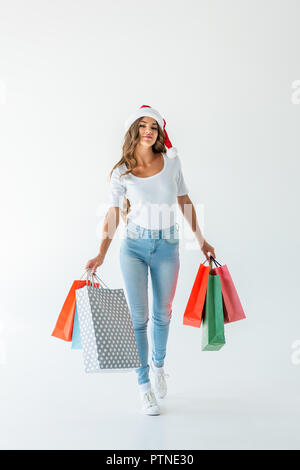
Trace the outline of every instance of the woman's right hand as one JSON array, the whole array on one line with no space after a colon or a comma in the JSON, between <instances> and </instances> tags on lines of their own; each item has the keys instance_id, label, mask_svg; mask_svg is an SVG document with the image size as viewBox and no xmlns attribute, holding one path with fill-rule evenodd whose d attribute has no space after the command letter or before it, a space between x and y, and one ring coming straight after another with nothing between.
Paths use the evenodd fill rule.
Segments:
<instances>
[{"instance_id":1,"label":"woman's right hand","mask_svg":"<svg viewBox=\"0 0 300 470\"><path fill-rule=\"evenodd\" d=\"M86 270L91 270L93 275L94 274L95 274L98 267L102 265L104 261L104 256L103 256L99 254L94 258L88 261L85 267Z\"/></svg>"}]
</instances>

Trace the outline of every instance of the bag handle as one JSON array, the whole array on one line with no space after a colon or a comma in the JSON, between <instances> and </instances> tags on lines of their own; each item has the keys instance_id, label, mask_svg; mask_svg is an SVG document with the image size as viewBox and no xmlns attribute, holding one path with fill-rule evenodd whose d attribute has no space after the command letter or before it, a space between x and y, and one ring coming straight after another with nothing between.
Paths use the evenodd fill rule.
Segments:
<instances>
[{"instance_id":1,"label":"bag handle","mask_svg":"<svg viewBox=\"0 0 300 470\"><path fill-rule=\"evenodd\" d=\"M219 263L216 259L211 256L210 257L209 264L212 260L213 261L216 267L220 267L223 265ZM208 260L206 258L205 261L201 264L205 264Z\"/></svg>"},{"instance_id":2,"label":"bag handle","mask_svg":"<svg viewBox=\"0 0 300 470\"><path fill-rule=\"evenodd\" d=\"M212 265L212 258L213 260L212 255L209 260L210 272L209 270L210 275L212 272L212 268L213 270ZM208 260L206 258L205 260L202 264L204 265Z\"/></svg>"},{"instance_id":3,"label":"bag handle","mask_svg":"<svg viewBox=\"0 0 300 470\"><path fill-rule=\"evenodd\" d=\"M96 283L93 276L94 276L94 275L91 270L92 269L87 270L87 286L88 284L89 279L91 281L91 285L96 288L97 288Z\"/></svg>"},{"instance_id":4,"label":"bag handle","mask_svg":"<svg viewBox=\"0 0 300 470\"><path fill-rule=\"evenodd\" d=\"M106 288L110 289L109 288L104 282L105 281L102 281L100 277L95 273L93 273L92 276L94 276L99 282L100 288L104 288L101 286L101 283L105 285L106 287Z\"/></svg>"},{"instance_id":5,"label":"bag handle","mask_svg":"<svg viewBox=\"0 0 300 470\"><path fill-rule=\"evenodd\" d=\"M87 269L80 278L80 281L86 274L87 278L87 284L89 280L90 280L93 285L93 281L94 283L94 287L98 287L95 284L96 284L93 279L94 276L99 282L100 286L100 288L104 288L100 285L102 284L105 285L109 290L109 288L99 276L95 273L91 273L91 269ZM90 273L91 275L90 277ZM89 278L91 277L91 279Z\"/></svg>"},{"instance_id":6,"label":"bag handle","mask_svg":"<svg viewBox=\"0 0 300 470\"><path fill-rule=\"evenodd\" d=\"M85 275L86 277L86 281L87 285L89 285L89 281L90 281L92 286L95 287L97 287L95 282L93 278L93 274L91 274L91 269L89 269L85 271L80 278L80 281Z\"/></svg>"},{"instance_id":7,"label":"bag handle","mask_svg":"<svg viewBox=\"0 0 300 470\"><path fill-rule=\"evenodd\" d=\"M219 263L216 259L211 256L210 257L210 258L214 263L216 267L220 267L223 265Z\"/></svg>"},{"instance_id":8,"label":"bag handle","mask_svg":"<svg viewBox=\"0 0 300 470\"><path fill-rule=\"evenodd\" d=\"M89 272L87 271L85 271L79 279L80 280L85 276L87 276L87 280L86 278L87 284L88 284L89 279L90 281L89 276ZM78 287L78 282L77 285Z\"/></svg>"}]
</instances>

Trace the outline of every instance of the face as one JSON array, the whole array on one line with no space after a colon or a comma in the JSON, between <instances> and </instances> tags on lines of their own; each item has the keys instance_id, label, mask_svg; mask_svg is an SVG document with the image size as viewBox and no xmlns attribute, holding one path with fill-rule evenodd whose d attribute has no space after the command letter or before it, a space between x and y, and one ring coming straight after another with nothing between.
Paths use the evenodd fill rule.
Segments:
<instances>
[{"instance_id":1,"label":"face","mask_svg":"<svg viewBox=\"0 0 300 470\"><path fill-rule=\"evenodd\" d=\"M152 146L155 143L158 136L158 125L156 120L150 117L146 116L144 116L141 120L139 124L140 143L148 147Z\"/></svg>"}]
</instances>

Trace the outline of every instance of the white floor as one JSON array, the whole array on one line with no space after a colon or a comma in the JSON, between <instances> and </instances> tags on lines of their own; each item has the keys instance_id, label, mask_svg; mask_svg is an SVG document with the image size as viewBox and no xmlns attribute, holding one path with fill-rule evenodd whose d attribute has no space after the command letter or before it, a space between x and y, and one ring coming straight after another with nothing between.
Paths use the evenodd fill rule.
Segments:
<instances>
[{"instance_id":1,"label":"white floor","mask_svg":"<svg viewBox=\"0 0 300 470\"><path fill-rule=\"evenodd\" d=\"M165 369L168 374L168 396L160 401L162 412L160 416L144 416L140 410L140 400L135 372L112 374L85 374L81 351L71 351L69 344L49 336L49 325L41 325L39 336L28 326L11 337L7 350L7 362L0 367L1 384L0 389L0 449L7 449L173 449L300 449L300 364L294 365L290 359L290 337L280 333L280 341L275 340L266 347L265 333L257 331L254 343L251 335L245 335L242 329L247 326L227 328L227 345L219 352L201 353L199 329L176 326L180 320L175 318L169 340Z\"/></svg>"},{"instance_id":2,"label":"white floor","mask_svg":"<svg viewBox=\"0 0 300 470\"><path fill-rule=\"evenodd\" d=\"M134 376L130 374L124 374L123 387L118 386L120 378L100 375L83 376L85 382L79 387L74 387L74 383L67 374L65 383L53 382L49 393L49 383L43 382L37 387L14 390L8 401L8 407L1 407L1 449L8 449L261 449L300 449L300 400L295 393L286 392L282 398L283 389L276 393L277 384L268 390L250 386L246 383L237 385L225 383L223 389L212 384L194 385L184 373L181 380L172 372L172 377L168 378L169 390L168 396L160 402L163 413L159 416L146 416L140 413L140 404Z\"/></svg>"}]
</instances>

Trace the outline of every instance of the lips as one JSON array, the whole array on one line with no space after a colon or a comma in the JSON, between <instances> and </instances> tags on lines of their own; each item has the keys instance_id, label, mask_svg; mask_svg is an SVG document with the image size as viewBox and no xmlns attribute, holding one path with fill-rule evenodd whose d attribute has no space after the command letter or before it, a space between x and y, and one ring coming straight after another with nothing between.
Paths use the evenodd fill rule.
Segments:
<instances>
[{"instance_id":1,"label":"lips","mask_svg":"<svg viewBox=\"0 0 300 470\"><path fill-rule=\"evenodd\" d=\"M144 138L150 140L153 138L149 136L145 136Z\"/></svg>"}]
</instances>

